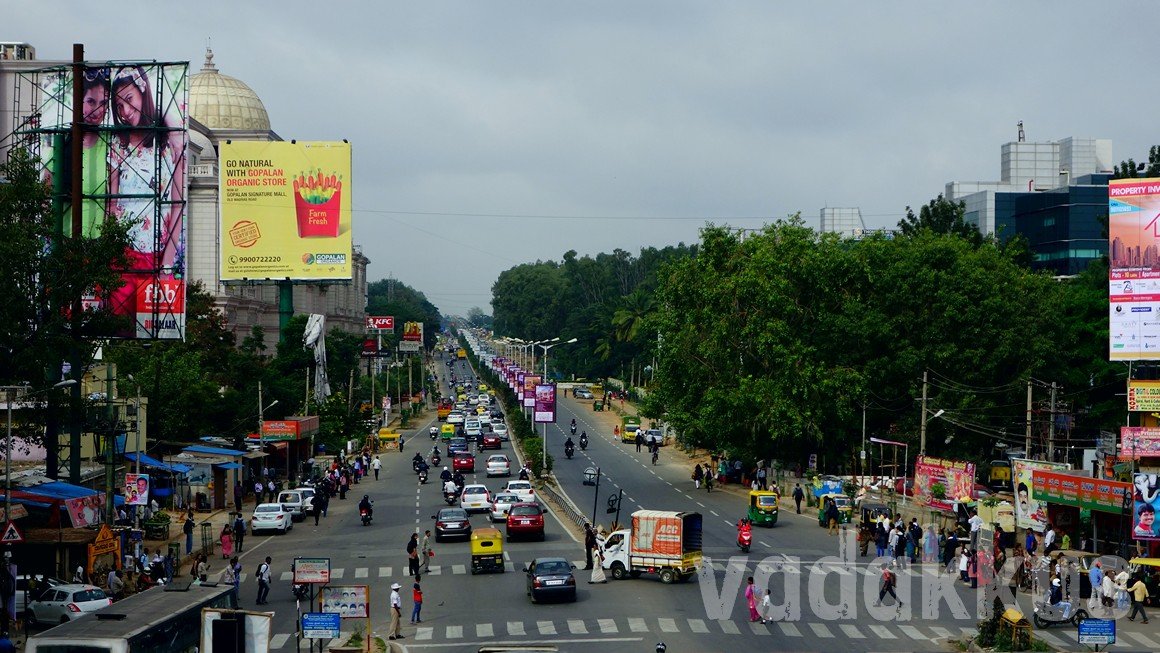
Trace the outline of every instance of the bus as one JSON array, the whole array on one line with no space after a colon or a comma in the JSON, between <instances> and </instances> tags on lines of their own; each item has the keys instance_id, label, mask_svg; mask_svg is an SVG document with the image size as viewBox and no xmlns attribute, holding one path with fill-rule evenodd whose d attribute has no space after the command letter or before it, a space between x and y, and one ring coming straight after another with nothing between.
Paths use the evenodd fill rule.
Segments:
<instances>
[{"instance_id":1,"label":"bus","mask_svg":"<svg viewBox=\"0 0 1160 653\"><path fill-rule=\"evenodd\" d=\"M231 585L223 584L187 585L180 583L162 587L155 587L130 596L109 606L31 636L23 649L27 653L192 653L199 649L202 630L202 610L206 608L224 610L232 609Z\"/></svg>"},{"instance_id":2,"label":"bus","mask_svg":"<svg viewBox=\"0 0 1160 653\"><path fill-rule=\"evenodd\" d=\"M437 409L437 415L439 420L445 420L452 410L454 405L454 399L450 397L447 397L440 399Z\"/></svg>"}]
</instances>

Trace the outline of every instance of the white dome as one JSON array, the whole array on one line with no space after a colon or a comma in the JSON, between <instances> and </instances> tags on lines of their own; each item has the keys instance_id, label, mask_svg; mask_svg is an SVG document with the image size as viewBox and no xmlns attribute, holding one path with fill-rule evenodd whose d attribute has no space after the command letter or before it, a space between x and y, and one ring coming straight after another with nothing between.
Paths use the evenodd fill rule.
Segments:
<instances>
[{"instance_id":1,"label":"white dome","mask_svg":"<svg viewBox=\"0 0 1160 653\"><path fill-rule=\"evenodd\" d=\"M189 111L191 116L211 129L224 129L254 131L270 131L270 124L268 114L261 100L249 86L237 79L220 73L214 65L212 50L207 49L205 64L200 72L190 76Z\"/></svg>"}]
</instances>

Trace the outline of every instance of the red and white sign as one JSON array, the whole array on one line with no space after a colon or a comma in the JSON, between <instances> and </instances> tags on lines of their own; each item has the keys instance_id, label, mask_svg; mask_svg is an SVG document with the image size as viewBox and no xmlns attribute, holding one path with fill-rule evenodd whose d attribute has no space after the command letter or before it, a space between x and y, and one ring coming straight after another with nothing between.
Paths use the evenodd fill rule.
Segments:
<instances>
[{"instance_id":1,"label":"red and white sign","mask_svg":"<svg viewBox=\"0 0 1160 653\"><path fill-rule=\"evenodd\" d=\"M24 538L14 522L8 521L2 535L0 535L0 543L4 543L8 544L24 542Z\"/></svg>"},{"instance_id":2,"label":"red and white sign","mask_svg":"<svg viewBox=\"0 0 1160 653\"><path fill-rule=\"evenodd\" d=\"M367 316L365 320L367 330L394 330L394 316Z\"/></svg>"}]
</instances>

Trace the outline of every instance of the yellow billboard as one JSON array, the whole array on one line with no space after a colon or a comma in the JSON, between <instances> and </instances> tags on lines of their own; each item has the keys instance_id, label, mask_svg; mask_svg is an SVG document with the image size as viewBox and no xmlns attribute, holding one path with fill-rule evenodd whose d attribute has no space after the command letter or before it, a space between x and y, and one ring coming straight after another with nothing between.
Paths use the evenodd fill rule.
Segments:
<instances>
[{"instance_id":1,"label":"yellow billboard","mask_svg":"<svg viewBox=\"0 0 1160 653\"><path fill-rule=\"evenodd\" d=\"M221 226L220 278L224 281L277 279L310 280L351 278L352 240L351 179L351 147L347 142L293 142L225 141L219 145L219 187Z\"/></svg>"}]
</instances>

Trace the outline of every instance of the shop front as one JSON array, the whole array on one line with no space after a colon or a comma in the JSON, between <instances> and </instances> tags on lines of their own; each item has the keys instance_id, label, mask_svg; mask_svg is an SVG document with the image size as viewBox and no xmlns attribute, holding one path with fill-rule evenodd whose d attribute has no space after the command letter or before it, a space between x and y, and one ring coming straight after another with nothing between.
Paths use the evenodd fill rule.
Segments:
<instances>
[{"instance_id":1,"label":"shop front","mask_svg":"<svg viewBox=\"0 0 1160 653\"><path fill-rule=\"evenodd\" d=\"M313 442L319 431L320 421L318 416L293 416L280 420L264 420L261 434L250 434L248 441L252 444L259 444L268 456L268 465L276 476L292 480L309 475L305 464L313 458Z\"/></svg>"}]
</instances>

